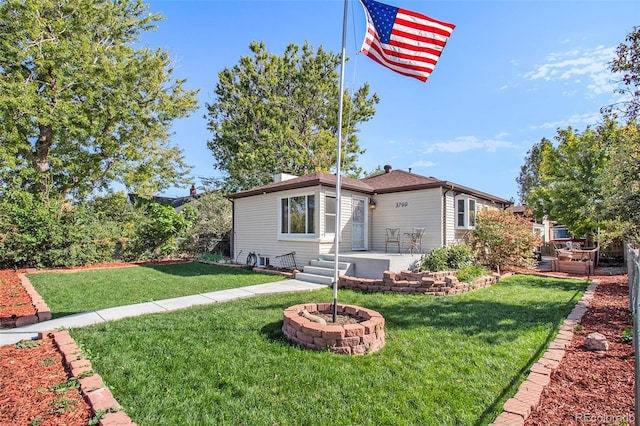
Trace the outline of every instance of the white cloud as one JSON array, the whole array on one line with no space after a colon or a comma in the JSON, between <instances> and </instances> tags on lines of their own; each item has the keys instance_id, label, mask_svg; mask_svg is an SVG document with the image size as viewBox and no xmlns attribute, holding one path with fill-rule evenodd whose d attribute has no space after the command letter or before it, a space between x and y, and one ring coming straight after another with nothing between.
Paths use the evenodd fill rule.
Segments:
<instances>
[{"instance_id":1,"label":"white cloud","mask_svg":"<svg viewBox=\"0 0 640 426\"><path fill-rule=\"evenodd\" d=\"M586 82L588 93L584 96L589 96L594 94L611 93L615 87L612 81L612 75L608 68L608 62L612 60L615 54L615 47L598 46L592 49L575 49L563 52L549 54L546 59L546 63L535 66L533 70L523 74L524 78L530 80L541 80L551 82L563 81L573 83Z\"/></svg>"},{"instance_id":2,"label":"white cloud","mask_svg":"<svg viewBox=\"0 0 640 426\"><path fill-rule=\"evenodd\" d=\"M518 149L518 146L510 142L502 140L500 140L508 134L503 132L499 134L495 137L482 140L474 136L461 136L449 141L440 142L427 145L425 153L441 152L456 153L464 152L472 150L484 150L490 152L494 152L499 149Z\"/></svg>"},{"instance_id":3,"label":"white cloud","mask_svg":"<svg viewBox=\"0 0 640 426\"><path fill-rule=\"evenodd\" d=\"M540 125L535 126L531 126L531 129L548 129L565 128L569 126L586 125L592 125L597 123L601 119L601 115L598 113L586 113L584 114L577 114L573 115L566 119L553 122L544 123Z\"/></svg>"},{"instance_id":4,"label":"white cloud","mask_svg":"<svg viewBox=\"0 0 640 426\"><path fill-rule=\"evenodd\" d=\"M426 161L422 160L410 164L409 167L412 168L426 168L433 167L437 165L437 163L430 161Z\"/></svg>"}]
</instances>

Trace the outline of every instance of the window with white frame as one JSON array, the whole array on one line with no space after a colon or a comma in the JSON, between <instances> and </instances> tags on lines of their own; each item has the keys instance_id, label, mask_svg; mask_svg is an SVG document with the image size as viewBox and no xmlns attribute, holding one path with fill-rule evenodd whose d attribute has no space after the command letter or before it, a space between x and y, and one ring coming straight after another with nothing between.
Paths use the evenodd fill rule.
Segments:
<instances>
[{"instance_id":1,"label":"window with white frame","mask_svg":"<svg viewBox=\"0 0 640 426\"><path fill-rule=\"evenodd\" d=\"M281 212L280 210L281 223L280 230L281 234L315 234L314 220L315 210L315 195L304 195L291 197L281 199Z\"/></svg>"},{"instance_id":2,"label":"window with white frame","mask_svg":"<svg viewBox=\"0 0 640 426\"><path fill-rule=\"evenodd\" d=\"M456 228L465 229L471 229L475 228L476 222L476 200L472 198L466 197L456 197Z\"/></svg>"},{"instance_id":3,"label":"window with white frame","mask_svg":"<svg viewBox=\"0 0 640 426\"><path fill-rule=\"evenodd\" d=\"M330 234L335 234L336 208L336 195L325 195L324 216L324 231L325 235Z\"/></svg>"}]
</instances>

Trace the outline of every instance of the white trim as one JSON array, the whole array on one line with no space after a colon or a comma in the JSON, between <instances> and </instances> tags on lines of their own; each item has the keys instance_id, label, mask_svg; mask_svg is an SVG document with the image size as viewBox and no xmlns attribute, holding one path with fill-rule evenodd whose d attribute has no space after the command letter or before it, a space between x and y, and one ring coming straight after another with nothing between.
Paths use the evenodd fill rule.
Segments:
<instances>
[{"instance_id":1,"label":"white trim","mask_svg":"<svg viewBox=\"0 0 640 426\"><path fill-rule=\"evenodd\" d=\"M360 196L354 195L352 197L351 215L352 231L352 235L351 242L352 250L365 251L368 249L368 198ZM353 221L353 211L358 201L363 203L363 216L361 225L362 227L362 247L356 247L354 243L356 241L355 238L359 235L355 231L358 227L354 226L357 224Z\"/></svg>"},{"instance_id":2,"label":"white trim","mask_svg":"<svg viewBox=\"0 0 640 426\"><path fill-rule=\"evenodd\" d=\"M277 225L277 240L291 240L295 241L306 240L311 240L316 241L319 233L318 227L319 225L315 218L318 216L319 205L318 207L318 194L315 192L305 192L303 193L293 194L286 196L277 196L277 203L278 220ZM305 197L305 212L307 221L304 227L308 228L309 220L307 206L308 207L308 196L314 196L314 213L312 218L314 233L282 233L282 200L286 199L289 200L292 198L301 197ZM288 227L290 227L290 223L288 223Z\"/></svg>"},{"instance_id":3,"label":"white trim","mask_svg":"<svg viewBox=\"0 0 640 426\"><path fill-rule=\"evenodd\" d=\"M475 229L476 221L478 210L478 203L476 199L467 195L459 195L455 197L454 204L454 213L455 229L459 229L470 230ZM461 226L459 220L460 218L459 201L463 201L463 208L462 215L463 223ZM470 214L471 211L473 211L473 224L470 224L471 219ZM471 206L473 202L473 210Z\"/></svg>"}]
</instances>

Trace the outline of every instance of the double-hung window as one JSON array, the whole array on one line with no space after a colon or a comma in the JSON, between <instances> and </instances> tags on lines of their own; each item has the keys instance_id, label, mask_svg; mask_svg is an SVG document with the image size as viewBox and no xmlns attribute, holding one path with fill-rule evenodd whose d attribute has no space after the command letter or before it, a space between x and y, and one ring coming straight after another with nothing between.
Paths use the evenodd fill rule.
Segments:
<instances>
[{"instance_id":1,"label":"double-hung window","mask_svg":"<svg viewBox=\"0 0 640 426\"><path fill-rule=\"evenodd\" d=\"M336 208L336 197L333 195L325 195L325 204L324 208L325 212L324 217L325 217L324 230L325 235L331 234L335 234Z\"/></svg>"},{"instance_id":2,"label":"double-hung window","mask_svg":"<svg viewBox=\"0 0 640 426\"><path fill-rule=\"evenodd\" d=\"M456 197L456 228L463 229L471 229L475 228L476 222L476 200L472 198L466 197Z\"/></svg>"},{"instance_id":3,"label":"double-hung window","mask_svg":"<svg viewBox=\"0 0 640 426\"><path fill-rule=\"evenodd\" d=\"M291 197L281 199L281 209L280 213L281 219L281 223L280 230L281 234L295 234L299 235L310 234L315 234L314 218L315 214L315 195L304 195Z\"/></svg>"}]
</instances>

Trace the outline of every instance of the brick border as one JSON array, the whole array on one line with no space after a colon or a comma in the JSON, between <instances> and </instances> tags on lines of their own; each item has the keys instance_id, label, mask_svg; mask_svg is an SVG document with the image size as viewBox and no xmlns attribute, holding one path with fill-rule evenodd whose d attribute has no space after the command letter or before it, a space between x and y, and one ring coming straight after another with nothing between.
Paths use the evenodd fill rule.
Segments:
<instances>
[{"instance_id":1,"label":"brick border","mask_svg":"<svg viewBox=\"0 0 640 426\"><path fill-rule=\"evenodd\" d=\"M32 305L36 311L35 315L17 317L12 328L20 327L44 321L50 320L52 317L50 310L44 300L37 292L24 273L17 273L18 278L23 288L24 288L31 300Z\"/></svg>"},{"instance_id":2,"label":"brick border","mask_svg":"<svg viewBox=\"0 0 640 426\"><path fill-rule=\"evenodd\" d=\"M360 355L374 353L381 349L385 345L384 322L384 317L379 313L373 310L353 305L337 304L337 313L360 318L364 320L356 324L348 324L342 325L330 324L322 325L303 317L300 313L305 309L311 314L320 312L328 314L333 312L333 303L306 303L292 306L284 310L282 331L286 338L292 343L309 349L322 351L327 350L335 354L348 355Z\"/></svg>"},{"instance_id":3,"label":"brick border","mask_svg":"<svg viewBox=\"0 0 640 426\"><path fill-rule=\"evenodd\" d=\"M580 323L582 318L587 311L599 282L595 279L589 286L570 314L560 327L558 334L545 353L531 368L528 377L520 386L516 394L505 402L502 413L488 426L522 426L531 413L539 405L543 390L550 382L553 373L558 367L565 354L565 349L570 346L574 333L574 327Z\"/></svg>"},{"instance_id":4,"label":"brick border","mask_svg":"<svg viewBox=\"0 0 640 426\"><path fill-rule=\"evenodd\" d=\"M136 425L122 409L122 407L115 399L108 388L105 385L100 375L94 373L91 363L78 346L67 330L53 331L41 333L39 337L41 340L45 336L50 336L61 353L65 366L72 376L78 379L80 391L83 397L91 408L93 415L96 415L99 410L106 413L104 417L100 419L98 424L101 426L131 426Z\"/></svg>"},{"instance_id":5,"label":"brick border","mask_svg":"<svg viewBox=\"0 0 640 426\"><path fill-rule=\"evenodd\" d=\"M478 277L471 283L460 282L456 276L459 271L419 272L406 271L399 272L383 271L383 279L370 279L347 276L339 276L338 287L342 288L374 292L426 295L431 296L445 296L465 293L490 286L498 282L505 277L511 275L511 273L500 275L496 273L490 275Z\"/></svg>"}]
</instances>

